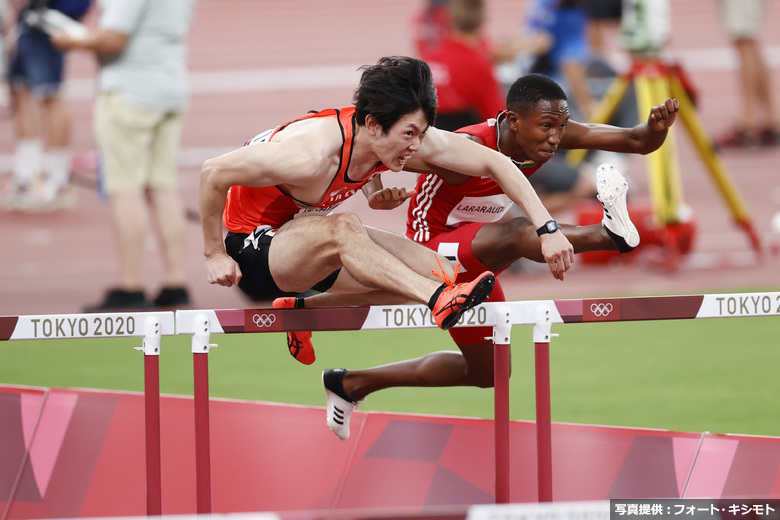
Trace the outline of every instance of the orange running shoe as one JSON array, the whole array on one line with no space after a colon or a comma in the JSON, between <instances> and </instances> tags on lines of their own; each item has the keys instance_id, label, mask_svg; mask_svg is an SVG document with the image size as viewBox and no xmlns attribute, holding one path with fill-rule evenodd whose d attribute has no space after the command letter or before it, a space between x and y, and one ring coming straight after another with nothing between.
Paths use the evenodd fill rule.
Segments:
<instances>
[{"instance_id":1,"label":"orange running shoe","mask_svg":"<svg viewBox=\"0 0 780 520\"><path fill-rule=\"evenodd\" d=\"M439 295L432 310L437 325L443 330L447 330L456 324L464 312L480 304L489 297L495 284L495 275L489 271L484 272L473 281L455 284L442 268L440 274L433 270L432 273L442 279L445 285ZM453 279L456 278L460 265L457 263ZM441 269L441 264L437 258Z\"/></svg>"},{"instance_id":2,"label":"orange running shoe","mask_svg":"<svg viewBox=\"0 0 780 520\"><path fill-rule=\"evenodd\" d=\"M306 365L311 365L315 360L315 354L311 340L312 332L308 331L302 332L287 332L287 345L291 355L297 360ZM277 309L286 308L294 309L303 307L302 298L298 297L284 297L273 300L272 307Z\"/></svg>"}]
</instances>

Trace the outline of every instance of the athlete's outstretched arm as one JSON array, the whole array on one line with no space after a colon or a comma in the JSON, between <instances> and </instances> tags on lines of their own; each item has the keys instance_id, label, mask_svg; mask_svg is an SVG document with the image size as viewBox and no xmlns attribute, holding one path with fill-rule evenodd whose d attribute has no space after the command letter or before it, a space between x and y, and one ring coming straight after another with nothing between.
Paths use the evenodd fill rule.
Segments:
<instances>
[{"instance_id":1,"label":"athlete's outstretched arm","mask_svg":"<svg viewBox=\"0 0 780 520\"><path fill-rule=\"evenodd\" d=\"M675 122L679 108L679 101L675 99L668 99L663 103L651 108L647 121L632 128L625 128L602 124L584 123L569 121L559 147L563 149L590 149L626 153L648 154L658 149L665 140L669 129Z\"/></svg>"}]
</instances>

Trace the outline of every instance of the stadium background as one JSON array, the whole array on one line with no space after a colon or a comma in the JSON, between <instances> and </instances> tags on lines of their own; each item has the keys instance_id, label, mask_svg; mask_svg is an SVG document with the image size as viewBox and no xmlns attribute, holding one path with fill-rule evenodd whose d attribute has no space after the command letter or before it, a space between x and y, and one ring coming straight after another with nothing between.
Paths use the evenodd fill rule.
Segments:
<instances>
[{"instance_id":1,"label":"stadium background","mask_svg":"<svg viewBox=\"0 0 780 520\"><path fill-rule=\"evenodd\" d=\"M205 159L233 149L258 132L308 110L350 104L360 65L374 63L381 55L412 54L410 19L422 1L358 2L199 0L191 33L190 53L193 93L186 117L181 158L182 189L190 211L195 212L199 167ZM96 72L91 56L71 54L66 89L73 115L79 204L75 210L36 214L0 213L0 315L80 312L83 305L97 301L116 276L113 243L106 208L89 184L95 180L91 121ZM520 299L725 292L735 290L779 290L780 280L778 256L768 254L758 263L743 233L735 226L680 127L677 134L686 200L695 213L698 232L693 252L672 272L643 262L595 266L578 262L562 283L540 269L502 275L509 298ZM733 409L722 404L737 391L725 374L712 376L725 387L724 393L695 392L688 377L693 363L702 371L708 367L698 357L721 356L743 340L742 356L755 336L759 345L737 372L746 387L771 404L776 394L767 373L775 363L766 336L777 330L776 319L750 321L756 336L729 333L719 324L697 324L690 337L699 338L704 326L720 332L730 343L713 349L712 344L696 343L698 353L675 351L675 341L660 340L651 366L641 353L624 354L618 328L605 335L583 329L581 334L607 344L611 362L651 369L675 365L661 406L668 419L674 401L688 399L688 409L709 414L695 402L720 403L725 416ZM672 37L664 56L682 63L700 92L699 115L712 136L731 126L739 105L734 56L717 23L714 0L672 2ZM768 250L780 240L770 227L770 218L780 210L780 178L777 174L779 149L731 151L723 156L755 219L755 224ZM232 308L250 305L237 290L208 286L204 278L199 227L195 218L188 228L188 268L195 307ZM595 368L581 379L559 377L557 390L568 398L554 401L555 419L593 424L593 397L583 383L599 376ZM377 341L376 349L357 349L328 336L318 340L319 364L348 359L356 364L405 355L390 336ZM604 403L622 412L624 423L647 427L654 410L644 409L640 373L629 369L611 376L630 390L631 409L620 410L618 401ZM522 19L527 1L490 0L489 28L496 37L516 30ZM274 391L298 403L321 403L321 389L316 377L278 378ZM780 82L780 3L771 2L763 35L776 86ZM236 379L242 368L259 366L251 354L261 350L236 344L231 366L213 366L214 382ZM513 419L532 417L530 378L513 377ZM366 223L403 231L404 211L394 217L368 212L358 196L341 209L358 211ZM638 198L647 197L645 161L630 157L626 173L633 182L632 195ZM364 410L398 409L417 397L401 392L373 397ZM13 146L10 118L1 118L0 175L9 171ZM23 345L31 351L45 352L47 371L73 361L75 350ZM312 427L304 432L312 450L317 442L337 443L322 425L321 409L310 411ZM156 291L160 276L154 241L149 238L148 291ZM776 493L780 452L772 448L764 482ZM125 370L132 372L131 386L141 388L140 356L128 350ZM447 389L426 399L457 405L466 403L461 390ZM260 425L247 421L244 408L236 420L252 447ZM288 368L291 363L285 351L259 358L268 365ZM138 397L128 396L135 410L121 427L137 429ZM176 484L187 490L179 498L191 508L192 472L187 479ZM124 459L140 475L141 453L134 443L131 456ZM171 350L162 363L177 362L187 370L185 354ZM68 371L86 378L97 372L88 362ZM515 357L518 375L528 373L529 354ZM40 383L31 369L25 384L57 386L52 378ZM91 348L83 354L91 363L101 363L103 353ZM164 415L166 421L189 424L186 410L182 415ZM176 446L185 461L191 460L188 440ZM581 366L589 361L586 348L570 364ZM106 370L104 388L127 383L110 380L115 374ZM134 494L143 495L141 477L131 479ZM571 355L562 340L553 355ZM613 51L618 63L625 63L626 55L616 46ZM684 434L686 451L694 443L692 434ZM690 431L667 419L662 426ZM735 487L750 485L747 479L733 478ZM211 388L223 397L235 388ZM772 429L772 412L765 413L766 429ZM215 478L219 486L228 487L233 481ZM490 410L490 396L483 396L483 409ZM594 465L583 464L580 471L588 475ZM412 184L411 176L399 175L399 181ZM644 327L644 335L657 334L657 329ZM260 386L249 374L247 385ZM755 433L736 427L727 431ZM58 342L60 346L74 346L74 342ZM224 437L236 441L233 430ZM232 426L220 423L221 433ZM102 486L117 488L107 479ZM575 493L584 489L574 481ZM580 456L566 460L576 465ZM532 498L533 487L523 487ZM755 475L749 465L741 469Z\"/></svg>"},{"instance_id":2,"label":"stadium background","mask_svg":"<svg viewBox=\"0 0 780 520\"><path fill-rule=\"evenodd\" d=\"M194 91L186 115L180 160L182 188L187 206L195 213L199 167L203 160L235 148L260 131L305 111L349 104L358 78L357 68L384 55L413 53L410 20L422 1L364 2L340 0L336 3L299 0L292 2L221 0L199 0L191 29L189 63ZM0 314L25 314L80 311L85 304L97 302L115 279L116 265L107 209L93 189L82 185L94 181L94 141L91 124L96 72L93 57L77 52L69 56L66 90L74 123L74 148L79 186L76 210L37 214L7 212L0 215L0 266ZM590 267L581 262L559 283L543 272L507 273L504 278L510 298L521 299L628 294L675 294L751 287L780 288L777 255L756 262L745 235L735 226L679 122L677 136L685 199L695 213L698 232L694 249L673 273L644 264ZM734 122L739 105L734 55L717 22L714 0L672 2L672 36L663 56L684 66L699 92L698 114L711 136L721 133ZM776 175L780 149L732 150L722 156L750 209L759 233L767 246L780 240L770 229L770 218L780 210L780 176ZM188 270L195 307L232 308L249 304L237 290L208 286L203 275L200 228L194 218L188 229ZM495 38L519 30L527 1L490 0L488 27ZM770 2L766 27L762 34L776 87L780 82L780 3ZM403 231L404 209L393 217L368 211L358 196L341 208L359 212L366 223ZM631 157L625 172L630 178L635 201L647 196L646 163L643 157ZM7 111L0 123L0 175L9 172L13 148L12 127ZM159 288L159 263L153 238L149 237L148 290L152 295ZM621 64L628 58L613 39L612 56ZM411 176L399 175L397 184L412 185Z\"/></svg>"}]
</instances>

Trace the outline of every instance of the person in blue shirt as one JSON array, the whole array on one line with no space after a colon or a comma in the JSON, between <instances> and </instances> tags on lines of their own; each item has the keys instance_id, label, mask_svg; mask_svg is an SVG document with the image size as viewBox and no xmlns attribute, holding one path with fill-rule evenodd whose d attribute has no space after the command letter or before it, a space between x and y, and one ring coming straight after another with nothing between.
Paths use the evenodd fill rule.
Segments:
<instances>
[{"instance_id":1,"label":"person in blue shirt","mask_svg":"<svg viewBox=\"0 0 780 520\"><path fill-rule=\"evenodd\" d=\"M529 36L543 42L539 47L541 51L537 54L529 72L545 74L560 84L569 92L575 103L575 112L580 120L588 120L596 103L588 89L586 69L590 54L587 35L588 23L588 15L579 0L534 0L530 5L525 30Z\"/></svg>"}]
</instances>

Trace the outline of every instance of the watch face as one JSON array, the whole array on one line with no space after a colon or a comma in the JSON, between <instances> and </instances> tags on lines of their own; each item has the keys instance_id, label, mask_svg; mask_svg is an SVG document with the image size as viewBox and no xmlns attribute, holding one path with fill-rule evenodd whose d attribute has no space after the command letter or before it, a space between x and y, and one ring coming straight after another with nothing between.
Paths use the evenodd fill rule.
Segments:
<instances>
[{"instance_id":1,"label":"watch face","mask_svg":"<svg viewBox=\"0 0 780 520\"><path fill-rule=\"evenodd\" d=\"M542 227L537 230L537 235L541 236L542 234L549 233L553 233L561 228L556 221L552 220L545 223Z\"/></svg>"}]
</instances>

